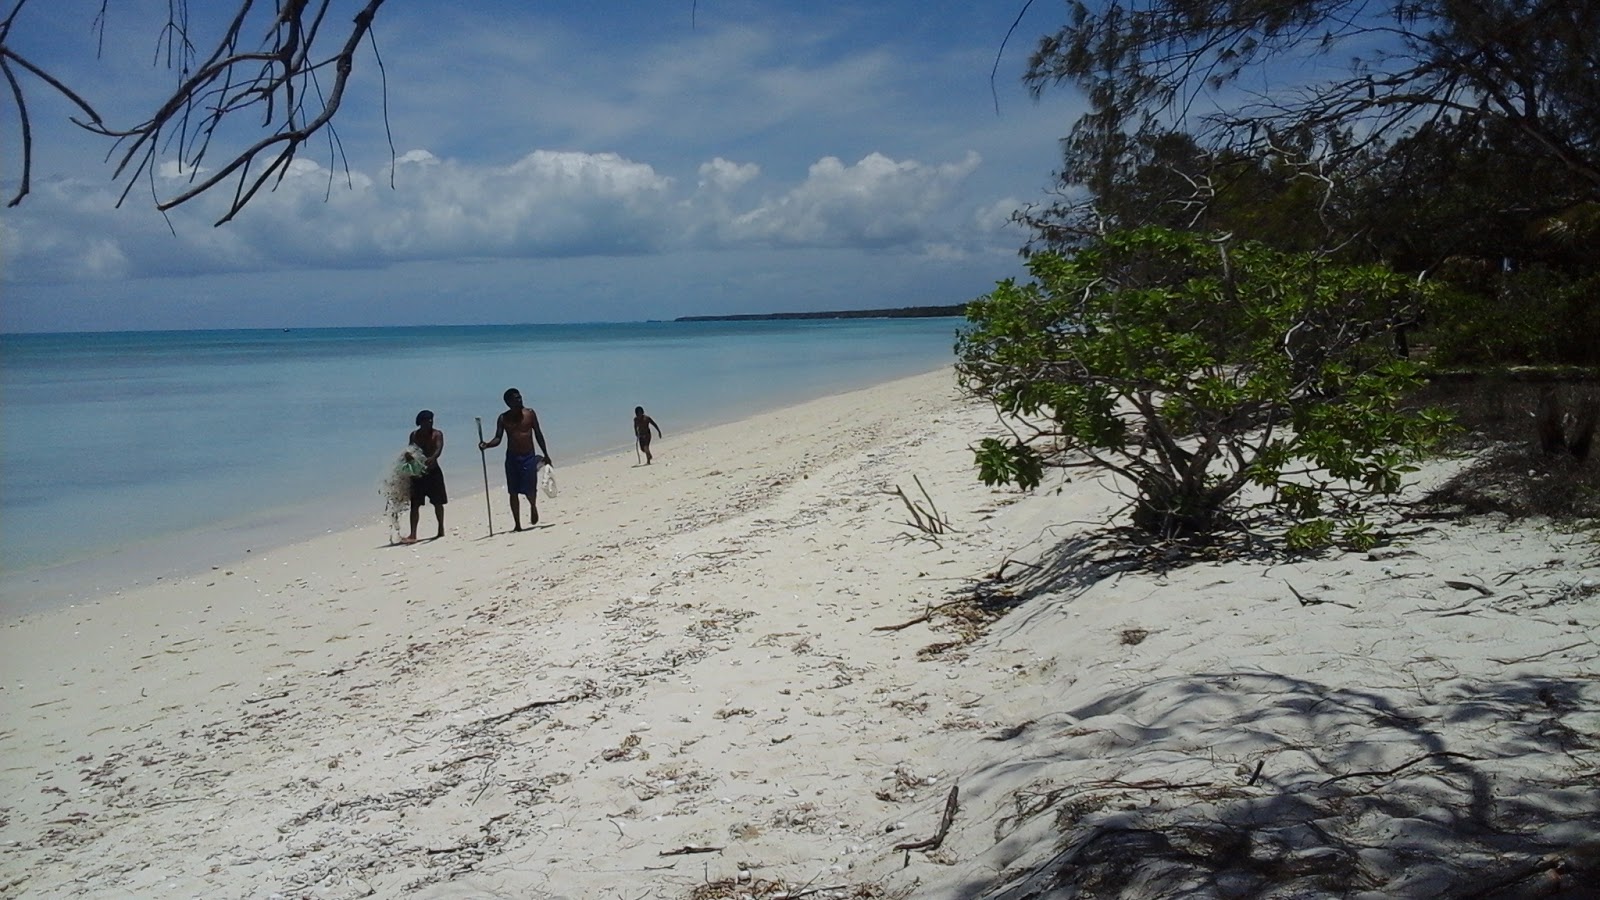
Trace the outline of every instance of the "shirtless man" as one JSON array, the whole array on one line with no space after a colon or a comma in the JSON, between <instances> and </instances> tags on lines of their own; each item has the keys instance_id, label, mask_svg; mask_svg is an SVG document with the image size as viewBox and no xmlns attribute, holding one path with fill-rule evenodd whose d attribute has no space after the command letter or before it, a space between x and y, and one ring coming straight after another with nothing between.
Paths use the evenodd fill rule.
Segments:
<instances>
[{"instance_id":1,"label":"shirtless man","mask_svg":"<svg viewBox=\"0 0 1600 900\"><path fill-rule=\"evenodd\" d=\"M516 388L510 388L502 395L508 409L497 418L495 436L489 441L480 441L480 451L500 445L503 435L508 435L505 469L511 511L516 531L521 532L519 494L528 498L530 509L530 528L538 523L537 496L537 466L552 464L535 410L524 406L522 395Z\"/></svg>"},{"instance_id":2,"label":"shirtless man","mask_svg":"<svg viewBox=\"0 0 1600 900\"><path fill-rule=\"evenodd\" d=\"M434 414L427 409L417 413L415 421L418 427L409 435L409 444L424 451L426 468L423 475L411 477L410 496L410 533L401 543L415 543L419 539L417 534L421 507L425 501L433 503L438 527L435 539L445 537L445 505L448 501L446 485L438 461L444 450L444 433L434 427Z\"/></svg>"}]
</instances>

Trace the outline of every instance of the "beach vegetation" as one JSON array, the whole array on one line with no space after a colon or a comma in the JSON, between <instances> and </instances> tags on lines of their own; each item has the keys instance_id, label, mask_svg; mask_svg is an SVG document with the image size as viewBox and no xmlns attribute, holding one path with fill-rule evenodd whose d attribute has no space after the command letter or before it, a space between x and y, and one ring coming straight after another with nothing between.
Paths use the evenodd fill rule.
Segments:
<instances>
[{"instance_id":1,"label":"beach vegetation","mask_svg":"<svg viewBox=\"0 0 1600 900\"><path fill-rule=\"evenodd\" d=\"M1152 225L1228 233L1288 250L1321 249L1340 261L1380 263L1450 288L1416 326L1430 360L1461 367L1543 363L1600 365L1600 262L1590 250L1600 238L1600 88L1590 34L1600 30L1600 6L1583 0L1492 0L1463 4L1433 0L1353 4L1339 0L1161 0L1112 3L1072 3L1067 23L1037 41L1024 81L1036 95L1064 83L1078 88L1090 104L1065 137L1053 202L1021 209L1015 218L1034 234L1025 251L1069 251L1109 231ZM1304 74L1291 91L1240 90L1243 83L1287 70Z\"/></svg>"},{"instance_id":2,"label":"beach vegetation","mask_svg":"<svg viewBox=\"0 0 1600 900\"><path fill-rule=\"evenodd\" d=\"M1421 313L1433 293L1429 284L1374 265L1340 264L1317 252L1285 252L1257 242L1151 227L1112 233L1070 255L1041 251L1028 260L1032 281L1007 280L968 306L968 325L957 338L957 370L965 389L992 402L1016 428L1007 438L985 437L975 449L979 475L986 483L1036 488L1048 467L1086 467L1110 471L1129 498L1133 526L1162 538L1208 535L1249 521L1251 512L1285 521L1290 548L1313 549L1341 539L1367 546L1375 538L1363 515L1365 500L1399 491L1403 478L1448 425L1448 417L1431 408L1401 408L1404 397L1422 383L1420 367L1394 353L1393 332Z\"/></svg>"},{"instance_id":3,"label":"beach vegetation","mask_svg":"<svg viewBox=\"0 0 1600 900\"><path fill-rule=\"evenodd\" d=\"M1254 155L1294 133L1345 133L1359 138L1324 148L1345 157L1439 122L1498 133L1517 160L1539 160L1561 168L1586 185L1590 198L1600 198L1600 83L1594 76L1593 34L1600 33L1600 7L1589 0L1382 0L1372 3L1343 0L1149 0L1072 3L1067 24L1038 40L1024 79L1035 93L1062 82L1074 85L1089 99L1090 110L1077 121L1067 141L1068 151L1180 124L1200 132L1208 145L1233 147ZM1283 72L1295 73L1294 89L1263 93L1240 85Z\"/></svg>"}]
</instances>

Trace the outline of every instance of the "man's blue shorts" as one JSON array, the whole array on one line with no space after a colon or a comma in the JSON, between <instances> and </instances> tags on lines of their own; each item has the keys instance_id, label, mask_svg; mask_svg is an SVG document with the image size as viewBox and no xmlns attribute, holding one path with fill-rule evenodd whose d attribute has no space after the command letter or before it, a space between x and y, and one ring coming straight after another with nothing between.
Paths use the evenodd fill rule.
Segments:
<instances>
[{"instance_id":1,"label":"man's blue shorts","mask_svg":"<svg viewBox=\"0 0 1600 900\"><path fill-rule=\"evenodd\" d=\"M505 470L508 493L514 495L520 494L531 497L536 496L537 484L537 471L541 458L537 453L531 452L526 454L507 454L505 458Z\"/></svg>"}]
</instances>

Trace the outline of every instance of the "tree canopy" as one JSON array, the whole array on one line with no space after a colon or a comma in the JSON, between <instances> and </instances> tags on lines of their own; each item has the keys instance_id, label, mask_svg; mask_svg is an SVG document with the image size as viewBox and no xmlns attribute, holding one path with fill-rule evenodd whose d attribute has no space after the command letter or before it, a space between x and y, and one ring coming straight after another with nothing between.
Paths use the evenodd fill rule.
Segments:
<instances>
[{"instance_id":1,"label":"tree canopy","mask_svg":"<svg viewBox=\"0 0 1600 900\"><path fill-rule=\"evenodd\" d=\"M1500 123L1522 154L1555 160L1587 184L1588 199L1600 199L1600 6L1589 0L1265 0L1113 0L1092 4L1073 0L1067 25L1040 41L1025 78L1034 92L1061 81L1075 84L1088 95L1093 108L1074 128L1068 145L1096 146L1110 135L1182 128L1204 133L1210 143L1259 150L1284 134L1342 132L1360 137L1350 148L1394 139L1429 122ZM1268 69L1275 89L1256 91L1244 78Z\"/></svg>"},{"instance_id":2,"label":"tree canopy","mask_svg":"<svg viewBox=\"0 0 1600 900\"><path fill-rule=\"evenodd\" d=\"M1097 467L1115 472L1129 492L1134 526L1163 538L1207 533L1245 521L1241 506L1288 515L1290 547L1311 548L1330 542L1340 521L1345 539L1360 544L1371 537L1360 515L1360 497L1395 492L1408 465L1444 424L1433 413L1405 414L1395 409L1405 389L1416 386L1416 368L1389 352L1389 334L1419 311L1430 286L1377 266L1339 265L1316 253L1285 253L1260 244L1153 227L1111 234L1067 257L1043 252L1029 259L1032 283L1005 282L967 308L971 326L959 337L957 369L965 386L1034 431L982 442L976 457L985 482L1038 486L1048 465ZM1252 485L1262 492L1242 506L1240 500Z\"/></svg>"}]
</instances>

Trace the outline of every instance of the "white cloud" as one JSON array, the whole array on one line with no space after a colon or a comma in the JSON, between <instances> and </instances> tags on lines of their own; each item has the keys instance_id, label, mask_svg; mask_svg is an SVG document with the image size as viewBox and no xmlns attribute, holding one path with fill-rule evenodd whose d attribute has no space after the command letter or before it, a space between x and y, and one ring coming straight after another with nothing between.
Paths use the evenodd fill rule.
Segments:
<instances>
[{"instance_id":1,"label":"white cloud","mask_svg":"<svg viewBox=\"0 0 1600 900\"><path fill-rule=\"evenodd\" d=\"M760 167L754 164L737 164L719 157L700 166L699 171L700 178L699 185L702 189L712 189L724 192L732 192L752 181L760 175Z\"/></svg>"},{"instance_id":2,"label":"white cloud","mask_svg":"<svg viewBox=\"0 0 1600 900\"><path fill-rule=\"evenodd\" d=\"M7 280L58 281L181 273L266 271L288 267L371 268L412 261L458 258L568 258L746 247L902 247L915 252L934 242L961 243L972 214L961 210L960 188L980 163L976 152L950 163L929 164L872 153L851 166L829 156L812 164L803 182L742 205L737 199L762 179L761 167L718 157L698 166L692 190L649 164L610 153L537 150L503 166L476 166L415 149L396 158L392 190L386 169L378 177L299 158L235 220L222 228L211 227L231 193L208 195L164 218L141 208L106 217L112 202L107 186L77 181L55 183L15 214L4 240L10 261Z\"/></svg>"},{"instance_id":3,"label":"white cloud","mask_svg":"<svg viewBox=\"0 0 1600 900\"><path fill-rule=\"evenodd\" d=\"M849 167L835 157L826 157L811 166L805 183L735 218L725 229L730 240L814 246L841 246L852 244L883 246L899 243L916 243L943 230L944 216L957 189L982 161L971 151L961 162L929 166L913 160L898 162L875 152Z\"/></svg>"}]
</instances>

